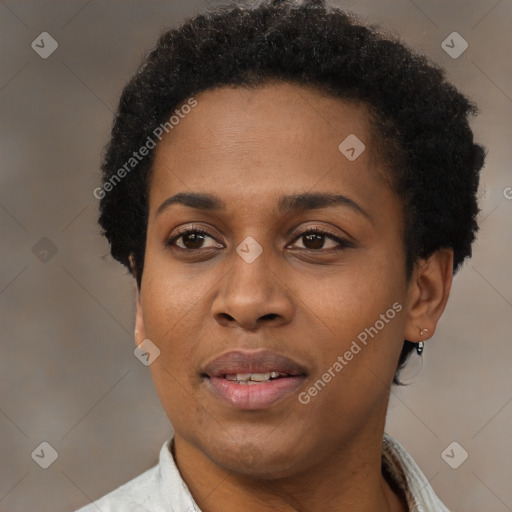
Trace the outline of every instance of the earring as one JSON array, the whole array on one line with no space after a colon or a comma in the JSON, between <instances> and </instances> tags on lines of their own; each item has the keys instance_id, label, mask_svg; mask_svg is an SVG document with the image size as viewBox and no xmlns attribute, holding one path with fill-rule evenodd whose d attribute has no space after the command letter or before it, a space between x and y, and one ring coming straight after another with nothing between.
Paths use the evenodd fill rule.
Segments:
<instances>
[{"instance_id":1,"label":"earring","mask_svg":"<svg viewBox=\"0 0 512 512\"><path fill-rule=\"evenodd\" d=\"M418 341L416 348L417 354L421 356L423 352L424 347L424 343L425 342L421 341L419 343ZM424 332L428 332L430 331L426 328L422 329L420 329L420 336L423 336Z\"/></svg>"}]
</instances>

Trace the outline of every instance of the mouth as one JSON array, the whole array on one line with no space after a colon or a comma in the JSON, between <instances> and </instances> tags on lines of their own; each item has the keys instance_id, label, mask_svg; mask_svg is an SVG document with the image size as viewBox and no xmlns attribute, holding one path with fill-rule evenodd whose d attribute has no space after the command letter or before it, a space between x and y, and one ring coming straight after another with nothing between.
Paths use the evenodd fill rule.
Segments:
<instances>
[{"instance_id":1,"label":"mouth","mask_svg":"<svg viewBox=\"0 0 512 512\"><path fill-rule=\"evenodd\" d=\"M206 364L201 374L208 388L215 396L236 409L251 410L266 409L289 396L301 386L308 374L306 368L290 358L267 350L253 351L236 350L225 353Z\"/></svg>"}]
</instances>

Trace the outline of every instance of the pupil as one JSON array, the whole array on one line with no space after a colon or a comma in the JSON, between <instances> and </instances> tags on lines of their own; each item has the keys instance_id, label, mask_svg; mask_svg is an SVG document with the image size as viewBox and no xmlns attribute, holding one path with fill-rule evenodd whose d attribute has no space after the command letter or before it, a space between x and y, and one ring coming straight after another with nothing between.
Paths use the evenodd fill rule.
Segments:
<instances>
[{"instance_id":1,"label":"pupil","mask_svg":"<svg viewBox=\"0 0 512 512\"><path fill-rule=\"evenodd\" d=\"M309 240L307 241L312 241L313 239L313 244L314 246L309 248L317 249L321 249L323 245L323 241L324 235L316 234L307 234L309 235L305 235L305 238Z\"/></svg>"},{"instance_id":2,"label":"pupil","mask_svg":"<svg viewBox=\"0 0 512 512\"><path fill-rule=\"evenodd\" d=\"M198 234L191 233L193 234L188 234L184 239L183 241L185 246L188 248L196 249L199 248L204 240L204 235L197 233ZM188 243L186 241L188 240L192 240L192 247L190 247ZM198 246L194 246L194 242L196 245Z\"/></svg>"}]
</instances>

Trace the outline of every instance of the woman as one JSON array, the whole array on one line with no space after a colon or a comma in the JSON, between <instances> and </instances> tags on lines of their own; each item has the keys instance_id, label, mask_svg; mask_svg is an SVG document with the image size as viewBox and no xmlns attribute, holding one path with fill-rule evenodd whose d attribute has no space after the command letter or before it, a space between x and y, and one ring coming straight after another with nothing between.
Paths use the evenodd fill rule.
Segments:
<instances>
[{"instance_id":1,"label":"woman","mask_svg":"<svg viewBox=\"0 0 512 512\"><path fill-rule=\"evenodd\" d=\"M477 188L485 150L474 142L468 119L477 108L444 79L443 72L427 59L343 12L319 2L296 3L277 1L246 7L230 6L196 16L177 29L166 32L124 89L103 164L103 184L94 192L100 200L100 222L114 257L131 270L137 284L136 339L138 354L150 367L157 392L175 433L161 448L159 464L81 511L223 511L240 510L400 512L447 511L419 468L398 442L384 432L390 390L412 351L422 352L424 343L433 335L448 300L453 275L470 254L477 228Z\"/></svg>"}]
</instances>

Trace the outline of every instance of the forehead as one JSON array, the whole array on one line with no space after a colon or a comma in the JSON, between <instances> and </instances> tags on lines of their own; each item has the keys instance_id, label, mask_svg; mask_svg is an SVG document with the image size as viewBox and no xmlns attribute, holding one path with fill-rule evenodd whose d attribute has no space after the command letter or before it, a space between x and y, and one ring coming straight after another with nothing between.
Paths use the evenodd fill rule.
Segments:
<instances>
[{"instance_id":1,"label":"forehead","mask_svg":"<svg viewBox=\"0 0 512 512\"><path fill-rule=\"evenodd\" d=\"M364 104L337 99L314 88L279 82L253 88L223 87L206 91L194 97L197 103L163 138L156 148L150 191L150 211L154 211L163 200L172 193L191 191L219 191L226 197L265 197L281 195L283 191L303 192L314 189L335 190L341 185L345 190L350 189L355 193L369 193L377 186L383 187L380 167L375 156L376 152L368 110Z\"/></svg>"}]
</instances>

